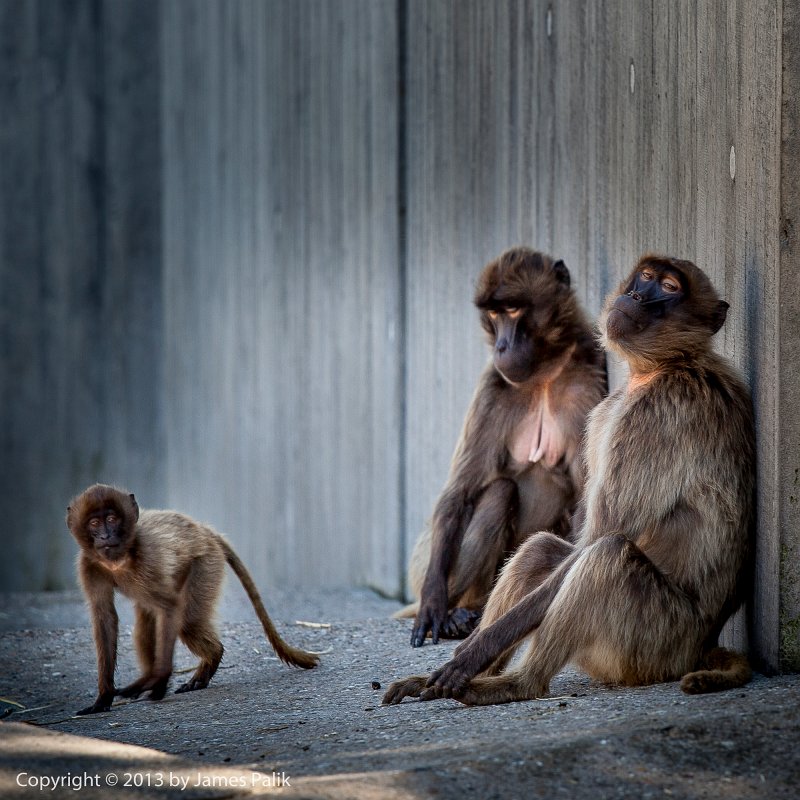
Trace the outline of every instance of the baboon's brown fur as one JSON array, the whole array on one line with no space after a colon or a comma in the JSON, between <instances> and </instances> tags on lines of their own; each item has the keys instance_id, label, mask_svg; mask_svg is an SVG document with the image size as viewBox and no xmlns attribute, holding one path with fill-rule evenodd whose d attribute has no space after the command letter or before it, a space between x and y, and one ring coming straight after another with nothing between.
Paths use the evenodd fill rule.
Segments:
<instances>
[{"instance_id":1,"label":"baboon's brown fur","mask_svg":"<svg viewBox=\"0 0 800 800\"><path fill-rule=\"evenodd\" d=\"M430 524L419 538L410 561L409 586L420 600L397 615L416 616L411 645L420 646L430 632L435 643L440 635L459 636L471 630L469 618L458 614L465 609L476 612L471 619L477 619L504 559L534 532L546 528L568 536L571 515L583 485L582 440L587 414L606 394L605 361L571 287L569 273L563 262L523 247L508 250L485 267L478 281L474 299L494 357L482 373L453 456L448 480L436 504Z\"/></svg>"},{"instance_id":2,"label":"baboon's brown fur","mask_svg":"<svg viewBox=\"0 0 800 800\"><path fill-rule=\"evenodd\" d=\"M540 697L547 692L551 678L570 660L598 680L631 685L683 679L683 690L692 693L736 687L750 680L750 668L745 657L715 646L723 624L740 603L747 576L752 526L755 458L753 416L748 392L737 372L711 349L711 337L723 324L727 310L705 274L690 262L647 254L606 303L602 321L606 346L628 360L631 379L591 412L587 437L587 479L582 526L574 546L547 532L530 537L505 567L488 601L480 626L457 650L452 660L430 676L417 676L394 683L385 694L384 703L399 703L405 696L454 697L467 704L492 704ZM528 647L517 664L507 667L511 653L525 639Z\"/></svg>"},{"instance_id":3,"label":"baboon's brown fur","mask_svg":"<svg viewBox=\"0 0 800 800\"><path fill-rule=\"evenodd\" d=\"M250 575L228 542L210 527L174 511L140 510L133 495L112 487L96 483L70 502L66 523L81 547L78 565L80 580L91 611L98 662L98 697L93 705L77 713L86 714L109 710L115 694L131 698L149 690L151 700L163 698L172 672L174 643L178 637L202 660L192 678L176 691L182 692L205 688L219 666L224 651L212 621L227 561L241 580L267 636L278 657L286 663L308 669L317 665L319 656L287 645L276 631ZM117 616L114 603L115 588L132 599L135 605L134 641L142 672L141 678L121 689L115 689L114 682L117 648Z\"/></svg>"}]
</instances>

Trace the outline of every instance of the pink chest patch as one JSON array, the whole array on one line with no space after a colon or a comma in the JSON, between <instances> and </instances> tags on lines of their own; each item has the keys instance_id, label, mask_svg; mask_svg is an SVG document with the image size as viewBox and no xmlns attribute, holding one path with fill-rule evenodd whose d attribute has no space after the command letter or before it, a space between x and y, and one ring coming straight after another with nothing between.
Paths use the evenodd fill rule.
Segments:
<instances>
[{"instance_id":1,"label":"pink chest patch","mask_svg":"<svg viewBox=\"0 0 800 800\"><path fill-rule=\"evenodd\" d=\"M510 447L510 453L516 462L522 464L528 462L537 463L541 461L549 468L553 467L564 457L567 447L566 438L557 417L550 408L548 394L546 390L536 405L531 408L515 430Z\"/></svg>"}]
</instances>

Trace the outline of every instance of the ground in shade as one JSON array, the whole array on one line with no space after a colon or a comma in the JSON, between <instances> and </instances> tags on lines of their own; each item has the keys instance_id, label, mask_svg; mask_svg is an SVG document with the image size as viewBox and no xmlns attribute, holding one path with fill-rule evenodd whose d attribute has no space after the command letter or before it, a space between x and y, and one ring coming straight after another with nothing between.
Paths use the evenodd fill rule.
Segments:
<instances>
[{"instance_id":1,"label":"ground in shade","mask_svg":"<svg viewBox=\"0 0 800 800\"><path fill-rule=\"evenodd\" d=\"M446 661L454 644L409 648L410 622L389 619L397 604L365 591L318 593L301 598L276 591L264 599L287 641L324 652L320 667L312 672L286 668L274 656L238 587L229 586L219 617L226 658L207 691L167 697L163 702L122 702L106 714L74 719L72 713L93 701L95 681L94 651L85 611L78 593L0 595L0 697L26 707L6 719L42 727L8 727L0 740L0 793L5 797L42 796L35 789L16 786L20 769L56 776L88 770L151 775L149 787L114 787L119 796L222 797L252 791L252 769L269 781L288 780L283 796L347 798L496 797L562 797L796 798L800 779L800 676L761 677L741 690L700 697L683 696L676 683L631 690L599 685L568 668L553 681L550 699L494 707L466 708L454 701L380 706L382 692L389 682L406 674L428 671ZM130 636L131 613L122 602L119 684L131 681L137 672ZM153 786L153 775L219 776L218 788ZM74 738L45 736L45 730L109 741L93 750ZM182 647L175 658L178 671L191 669L194 658ZM92 798L91 788L78 793L64 787L56 796ZM151 748L169 756L138 749L128 745ZM233 788L242 775L246 788ZM298 621L331 627L299 626ZM97 797L109 797L107 785Z\"/></svg>"}]
</instances>

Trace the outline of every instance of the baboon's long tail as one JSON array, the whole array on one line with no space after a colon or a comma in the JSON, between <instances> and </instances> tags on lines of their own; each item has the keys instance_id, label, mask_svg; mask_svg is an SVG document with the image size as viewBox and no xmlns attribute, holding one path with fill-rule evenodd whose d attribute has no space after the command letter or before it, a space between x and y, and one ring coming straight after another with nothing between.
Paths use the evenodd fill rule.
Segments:
<instances>
[{"instance_id":1,"label":"baboon's long tail","mask_svg":"<svg viewBox=\"0 0 800 800\"><path fill-rule=\"evenodd\" d=\"M281 638L264 606L259 593L248 570L230 545L224 538L220 537L226 560L238 577L247 593L267 637L277 656L285 663L307 669L315 667L319 661L318 655L289 645Z\"/></svg>"},{"instance_id":2,"label":"baboon's long tail","mask_svg":"<svg viewBox=\"0 0 800 800\"><path fill-rule=\"evenodd\" d=\"M689 694L709 693L743 686L752 678L752 670L746 656L722 647L716 647L708 652L703 658L701 662L702 669L686 674L681 681L681 687L683 691Z\"/></svg>"}]
</instances>

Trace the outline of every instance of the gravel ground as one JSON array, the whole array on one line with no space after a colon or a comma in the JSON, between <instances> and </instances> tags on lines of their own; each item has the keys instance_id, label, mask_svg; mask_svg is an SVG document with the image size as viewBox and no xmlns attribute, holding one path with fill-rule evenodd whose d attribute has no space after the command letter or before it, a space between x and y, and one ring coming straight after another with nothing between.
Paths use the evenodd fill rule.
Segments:
<instances>
[{"instance_id":1,"label":"gravel ground","mask_svg":"<svg viewBox=\"0 0 800 800\"><path fill-rule=\"evenodd\" d=\"M119 702L110 713L78 718L71 714L93 701L95 685L94 651L87 616L78 592L0 595L0 696L21 706L0 729L0 797L35 797L44 792L16 785L19 771L57 776L88 770L149 775L150 786L78 791L64 787L49 796L228 797L254 793L253 785L234 789L231 776L251 776L251 769L284 786L278 792L285 797L373 798L479 797L660 798L800 798L800 676L761 677L740 690L693 698L680 693L677 682L636 689L602 686L569 668L556 677L546 700L470 709L452 701L380 706L383 689L397 677L433 669L448 659L454 644L409 648L410 622L388 619L397 604L365 591L320 592L301 598L273 591L264 601L289 642L325 653L316 671L289 670L274 657L242 592L230 585L219 616L226 658L206 691L167 697L163 702ZM130 636L131 610L122 600L119 683L130 682L137 672ZM216 789L152 786L155 777L180 773L218 777ZM194 658L180 647L175 669L191 669ZM328 624L323 628L298 625L297 621Z\"/></svg>"}]
</instances>

